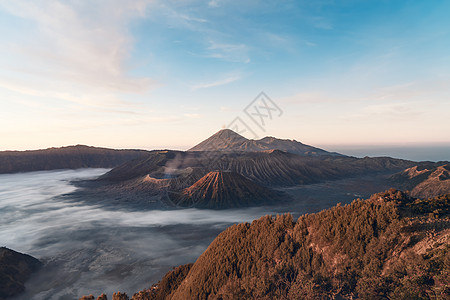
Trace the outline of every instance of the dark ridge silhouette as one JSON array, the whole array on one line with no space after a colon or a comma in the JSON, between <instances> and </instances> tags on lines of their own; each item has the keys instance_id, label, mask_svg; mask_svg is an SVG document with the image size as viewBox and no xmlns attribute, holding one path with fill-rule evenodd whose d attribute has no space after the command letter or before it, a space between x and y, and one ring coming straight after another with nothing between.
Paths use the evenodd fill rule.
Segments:
<instances>
[{"instance_id":1,"label":"dark ridge silhouette","mask_svg":"<svg viewBox=\"0 0 450 300\"><path fill-rule=\"evenodd\" d=\"M268 204L274 204L274 202L280 202L284 199L281 194L255 183L241 175L234 172L214 171L208 173L191 186L185 189L180 193L171 197L178 206L203 208L212 209L218 209L244 207Z\"/></svg>"},{"instance_id":2,"label":"dark ridge silhouette","mask_svg":"<svg viewBox=\"0 0 450 300\"><path fill-rule=\"evenodd\" d=\"M95 168L110 168L115 167L127 161L146 156L150 152L143 150L118 150L105 148L101 148L82 145L77 145L58 148L51 148L40 150L16 151L0 151L0 173L10 173L62 169Z\"/></svg>"},{"instance_id":3,"label":"dark ridge silhouette","mask_svg":"<svg viewBox=\"0 0 450 300\"><path fill-rule=\"evenodd\" d=\"M267 137L257 140L248 139L229 129L223 129L213 135L190 149L187 151L236 151L257 152L275 150L279 150L304 156L316 156L323 155L342 156L342 154L326 151L322 149L303 144L300 142L294 140L280 139L273 137Z\"/></svg>"},{"instance_id":4,"label":"dark ridge silhouette","mask_svg":"<svg viewBox=\"0 0 450 300\"><path fill-rule=\"evenodd\" d=\"M42 264L40 261L31 256L14 251L5 247L0 247L0 300L6 299L17 295L25 291L25 282L30 278L31 274L41 268Z\"/></svg>"}]
</instances>

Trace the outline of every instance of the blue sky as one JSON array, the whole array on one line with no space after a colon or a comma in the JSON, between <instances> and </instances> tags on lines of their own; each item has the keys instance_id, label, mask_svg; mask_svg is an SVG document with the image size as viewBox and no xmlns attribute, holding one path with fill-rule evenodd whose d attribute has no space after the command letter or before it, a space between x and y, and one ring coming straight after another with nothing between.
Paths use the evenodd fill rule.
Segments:
<instances>
[{"instance_id":1,"label":"blue sky","mask_svg":"<svg viewBox=\"0 0 450 300\"><path fill-rule=\"evenodd\" d=\"M120 1L44 1L0 0L0 149L32 149L75 144L83 144L121 148L169 148L186 149L224 127L239 115L259 137L267 135L294 139L313 145L399 145L450 143L450 34L450 1L236 1L230 0L194 1ZM245 117L243 110L263 90L283 111L282 115L269 121L262 130Z\"/></svg>"}]
</instances>

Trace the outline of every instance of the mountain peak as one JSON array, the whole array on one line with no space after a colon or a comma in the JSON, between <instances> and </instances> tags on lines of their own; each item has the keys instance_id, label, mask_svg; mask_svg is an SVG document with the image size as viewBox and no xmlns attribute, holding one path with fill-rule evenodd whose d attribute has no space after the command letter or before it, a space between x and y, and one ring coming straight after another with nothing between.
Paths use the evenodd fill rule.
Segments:
<instances>
[{"instance_id":1,"label":"mountain peak","mask_svg":"<svg viewBox=\"0 0 450 300\"><path fill-rule=\"evenodd\" d=\"M326 155L341 156L340 154L327 152L328 151L311 146L303 144L294 140L284 139L280 139L270 136L265 137L259 140L247 139L234 131L229 129L222 129L207 139L188 150L189 151L210 151L247 152L260 152L274 150L278 150L304 156L311 156Z\"/></svg>"},{"instance_id":2,"label":"mountain peak","mask_svg":"<svg viewBox=\"0 0 450 300\"><path fill-rule=\"evenodd\" d=\"M211 137L227 138L243 140L247 140L247 139L234 131L230 129L222 129L220 130L212 136Z\"/></svg>"},{"instance_id":3,"label":"mountain peak","mask_svg":"<svg viewBox=\"0 0 450 300\"><path fill-rule=\"evenodd\" d=\"M237 146L244 143L249 140L230 129L222 129L207 139L190 149L188 151L234 151L233 149Z\"/></svg>"}]
</instances>

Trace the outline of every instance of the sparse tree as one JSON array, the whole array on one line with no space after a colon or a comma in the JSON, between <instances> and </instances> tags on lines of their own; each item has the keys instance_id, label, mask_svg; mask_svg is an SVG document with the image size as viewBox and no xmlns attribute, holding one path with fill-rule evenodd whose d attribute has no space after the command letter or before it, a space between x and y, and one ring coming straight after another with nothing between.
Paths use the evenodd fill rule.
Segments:
<instances>
[{"instance_id":1,"label":"sparse tree","mask_svg":"<svg viewBox=\"0 0 450 300\"><path fill-rule=\"evenodd\" d=\"M126 293L121 293L119 290L117 293L113 293L112 300L129 300L129 298Z\"/></svg>"}]
</instances>

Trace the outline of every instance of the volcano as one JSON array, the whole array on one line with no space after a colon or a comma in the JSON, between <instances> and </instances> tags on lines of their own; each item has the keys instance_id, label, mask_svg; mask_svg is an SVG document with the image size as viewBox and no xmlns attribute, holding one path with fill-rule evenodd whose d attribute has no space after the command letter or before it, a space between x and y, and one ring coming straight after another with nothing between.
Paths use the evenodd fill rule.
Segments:
<instances>
[{"instance_id":1,"label":"volcano","mask_svg":"<svg viewBox=\"0 0 450 300\"><path fill-rule=\"evenodd\" d=\"M242 207L255 206L267 204L272 204L277 201L281 201L281 192L277 192L258 184L235 172L223 171L214 171L208 173L188 188L184 189L180 194L175 196L175 201L178 206L217 209Z\"/></svg>"},{"instance_id":2,"label":"volcano","mask_svg":"<svg viewBox=\"0 0 450 300\"><path fill-rule=\"evenodd\" d=\"M322 155L339 156L344 156L338 153L325 151L325 150L304 144L295 140L284 139L280 139L273 137L265 137L258 140L248 139L229 129L223 129L213 135L190 149L187 151L223 151L232 152L237 151L254 152L258 152L275 150L279 150L303 156L318 156Z\"/></svg>"}]
</instances>

